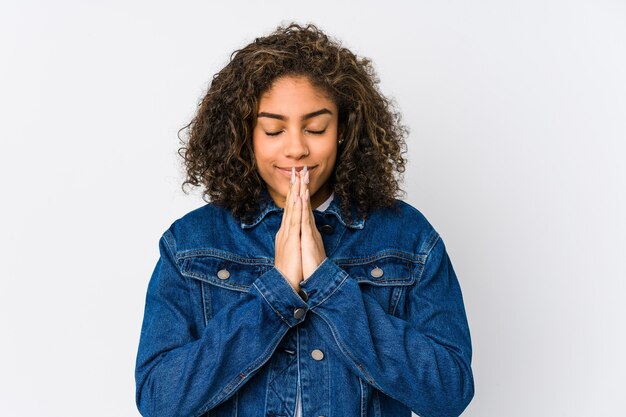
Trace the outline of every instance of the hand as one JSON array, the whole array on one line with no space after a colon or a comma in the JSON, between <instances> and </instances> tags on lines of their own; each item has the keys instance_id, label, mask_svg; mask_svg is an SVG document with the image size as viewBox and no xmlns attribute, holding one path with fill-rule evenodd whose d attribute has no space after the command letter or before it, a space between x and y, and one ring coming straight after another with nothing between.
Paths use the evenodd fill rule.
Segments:
<instances>
[{"instance_id":1,"label":"hand","mask_svg":"<svg viewBox=\"0 0 626 417\"><path fill-rule=\"evenodd\" d=\"M296 180L294 185L291 180L284 207L284 211L281 224L275 238L275 266L287 280L292 287L297 291L299 290L299 285L303 278L302 265L301 245L300 238L302 215L302 200L300 197L300 181ZM292 170L292 178L295 179L295 174Z\"/></svg>"},{"instance_id":2,"label":"hand","mask_svg":"<svg viewBox=\"0 0 626 417\"><path fill-rule=\"evenodd\" d=\"M286 199L282 221L275 240L275 266L285 277L289 283L297 292L300 288L300 282L304 279L309 278L326 257L323 241L321 235L317 229L310 201L310 194L308 186L309 180L309 175L306 171L297 177L292 169L292 174L295 184L291 182Z\"/></svg>"},{"instance_id":3,"label":"hand","mask_svg":"<svg viewBox=\"0 0 626 417\"><path fill-rule=\"evenodd\" d=\"M309 179L309 175L307 171L305 174L300 176L300 188L304 190L302 194L302 198L301 233L301 241L300 241L302 260L301 262L302 266L303 279L308 279L317 268L324 260L326 256L322 238L316 226L311 204L308 185Z\"/></svg>"}]
</instances>

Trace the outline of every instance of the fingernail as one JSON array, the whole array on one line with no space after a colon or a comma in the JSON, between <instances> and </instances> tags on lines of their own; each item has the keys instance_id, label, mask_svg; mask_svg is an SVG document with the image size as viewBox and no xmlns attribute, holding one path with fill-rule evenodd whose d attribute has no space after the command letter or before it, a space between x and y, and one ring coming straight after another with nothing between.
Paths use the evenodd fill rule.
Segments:
<instances>
[{"instance_id":1,"label":"fingernail","mask_svg":"<svg viewBox=\"0 0 626 417\"><path fill-rule=\"evenodd\" d=\"M303 179L305 184L308 184L309 182L309 167L305 165L303 169L302 167L302 172L299 174L302 175L302 179Z\"/></svg>"},{"instance_id":2,"label":"fingernail","mask_svg":"<svg viewBox=\"0 0 626 417\"><path fill-rule=\"evenodd\" d=\"M295 167L292 166L291 175L291 184L295 184L296 180Z\"/></svg>"},{"instance_id":3,"label":"fingernail","mask_svg":"<svg viewBox=\"0 0 626 417\"><path fill-rule=\"evenodd\" d=\"M305 201L308 201L309 199L309 189L307 188L305 192Z\"/></svg>"}]
</instances>

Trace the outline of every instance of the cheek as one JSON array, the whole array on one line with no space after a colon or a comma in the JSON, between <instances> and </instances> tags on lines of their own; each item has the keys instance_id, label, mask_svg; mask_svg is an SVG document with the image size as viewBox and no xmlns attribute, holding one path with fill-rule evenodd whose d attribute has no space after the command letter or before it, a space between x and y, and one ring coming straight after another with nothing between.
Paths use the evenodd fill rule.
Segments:
<instances>
[{"instance_id":1,"label":"cheek","mask_svg":"<svg viewBox=\"0 0 626 417\"><path fill-rule=\"evenodd\" d=\"M336 162L336 147L331 145L323 149L325 150L319 149L320 152L319 155L322 156L323 162L325 166L323 171L316 175L314 187L319 187L329 179L334 169Z\"/></svg>"},{"instance_id":2,"label":"cheek","mask_svg":"<svg viewBox=\"0 0 626 417\"><path fill-rule=\"evenodd\" d=\"M261 139L253 138L252 145L254 156L255 161L259 169L264 169L264 164L268 161L270 153L268 149L268 145Z\"/></svg>"},{"instance_id":3,"label":"cheek","mask_svg":"<svg viewBox=\"0 0 626 417\"><path fill-rule=\"evenodd\" d=\"M335 144L334 140L328 144L323 150L323 155L325 155L324 159L327 161L328 167L328 168L332 170L336 161L337 153L337 148Z\"/></svg>"}]
</instances>

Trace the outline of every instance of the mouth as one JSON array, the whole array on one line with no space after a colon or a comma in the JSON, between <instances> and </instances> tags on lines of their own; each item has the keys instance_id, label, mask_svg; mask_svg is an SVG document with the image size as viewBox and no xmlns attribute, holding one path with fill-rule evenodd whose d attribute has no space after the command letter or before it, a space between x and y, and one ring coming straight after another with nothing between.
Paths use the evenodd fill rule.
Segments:
<instances>
[{"instance_id":1,"label":"mouth","mask_svg":"<svg viewBox=\"0 0 626 417\"><path fill-rule=\"evenodd\" d=\"M290 178L291 174L291 167L285 168L276 166L279 172L280 172L287 177ZM318 165L313 165L315 166L309 166L308 168L308 172L310 173L316 169ZM300 173L304 167L305 166L301 166L299 167L295 167L296 173Z\"/></svg>"}]
</instances>

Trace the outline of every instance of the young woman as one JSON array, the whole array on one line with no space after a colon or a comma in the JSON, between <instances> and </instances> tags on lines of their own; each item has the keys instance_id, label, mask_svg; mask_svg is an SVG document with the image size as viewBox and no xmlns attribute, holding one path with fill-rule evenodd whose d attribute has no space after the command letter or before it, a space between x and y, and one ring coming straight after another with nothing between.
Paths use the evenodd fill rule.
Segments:
<instances>
[{"instance_id":1,"label":"young woman","mask_svg":"<svg viewBox=\"0 0 626 417\"><path fill-rule=\"evenodd\" d=\"M473 397L470 336L460 288L442 239L419 211L394 197L400 192L396 174L404 171L405 128L388 100L380 94L370 61L356 56L313 26L291 24L255 41L235 53L213 80L188 129L188 140L182 150L188 174L185 184L202 185L209 203L173 222L160 239L160 256L149 284L136 366L137 404L143 416L235 416L246 417L389 416L458 416Z\"/></svg>"}]
</instances>

